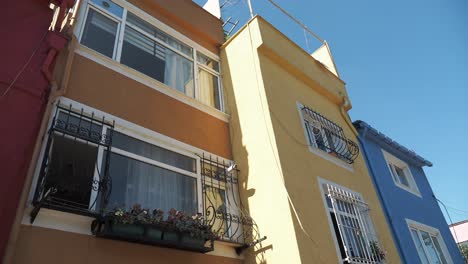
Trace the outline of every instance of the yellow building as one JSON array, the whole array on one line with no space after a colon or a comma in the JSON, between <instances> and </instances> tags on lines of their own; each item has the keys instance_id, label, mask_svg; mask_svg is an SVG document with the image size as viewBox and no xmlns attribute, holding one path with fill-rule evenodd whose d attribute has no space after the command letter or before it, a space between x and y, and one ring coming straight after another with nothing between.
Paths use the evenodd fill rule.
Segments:
<instances>
[{"instance_id":1,"label":"yellow building","mask_svg":"<svg viewBox=\"0 0 468 264\"><path fill-rule=\"evenodd\" d=\"M246 262L267 263L401 263L363 158L359 153L355 131L346 112L351 108L344 82L339 78L331 57L325 45L315 56L325 64L319 62L259 16L252 19L222 46L221 56L225 94L230 117L233 156L241 169L242 196L248 203L248 209L263 234L267 235L268 239L256 245Z\"/></svg>"}]
</instances>

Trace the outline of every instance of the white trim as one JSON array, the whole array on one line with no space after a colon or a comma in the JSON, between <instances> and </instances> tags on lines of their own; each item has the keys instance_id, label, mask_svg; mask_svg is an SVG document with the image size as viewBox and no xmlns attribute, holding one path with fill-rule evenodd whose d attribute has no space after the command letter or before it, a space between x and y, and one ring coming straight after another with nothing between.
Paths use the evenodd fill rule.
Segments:
<instances>
[{"instance_id":1,"label":"white trim","mask_svg":"<svg viewBox=\"0 0 468 264\"><path fill-rule=\"evenodd\" d=\"M325 197L325 190L323 189L323 185L326 184L336 184L332 182L324 179L320 177L317 177L317 179L320 191L320 195L321 195L324 206L326 217L327 217L329 226L333 241L334 242L338 261L339 264L343 263L341 256L340 245L337 239L332 219L330 214L330 210L328 206L327 201Z\"/></svg>"},{"instance_id":2,"label":"white trim","mask_svg":"<svg viewBox=\"0 0 468 264\"><path fill-rule=\"evenodd\" d=\"M338 166L343 168L351 172L354 172L354 169L352 165L347 163L340 159L332 156L328 153L319 149L316 147L312 146L309 142L308 134L306 126L305 127L304 117L301 110L304 106L304 105L297 101L296 103L299 114L301 125L302 126L305 138L306 141L305 141L308 146L309 151L322 158L333 163Z\"/></svg>"},{"instance_id":3,"label":"white trim","mask_svg":"<svg viewBox=\"0 0 468 264\"><path fill-rule=\"evenodd\" d=\"M421 198L422 198L422 196L420 192L416 182L411 172L410 167L408 164L395 156L391 154L383 149L381 149L384 157L391 177L396 186L417 196ZM401 183L395 179L394 171L392 167L392 166L389 165L391 164L395 165L403 169L406 178L410 186L409 187Z\"/></svg>"},{"instance_id":4,"label":"white trim","mask_svg":"<svg viewBox=\"0 0 468 264\"><path fill-rule=\"evenodd\" d=\"M452 264L454 263L449 252L444 240L441 234L439 229L407 218L405 218L406 223L407 223L409 234L412 238L415 247L417 247L416 242L414 239L413 235L411 233L411 229L415 229L419 231L423 231L427 232L431 236L431 240L432 240L432 236L436 237L440 245L443 254L448 264ZM419 232L418 231L418 236L420 237L423 248L427 255L429 254L426 252L425 243L424 245L423 240L420 236ZM428 260L430 261L429 257ZM419 256L419 251L418 254Z\"/></svg>"},{"instance_id":5,"label":"white trim","mask_svg":"<svg viewBox=\"0 0 468 264\"><path fill-rule=\"evenodd\" d=\"M213 107L206 105L194 98L190 97L183 93L160 82L155 79L149 77L144 74L137 71L105 56L85 46L78 44L75 53L76 53L99 64L123 75L131 79L149 87L170 97L197 109L201 111L225 122L229 122L229 115Z\"/></svg>"},{"instance_id":6,"label":"white trim","mask_svg":"<svg viewBox=\"0 0 468 264\"><path fill-rule=\"evenodd\" d=\"M149 158L123 150L120 149L116 147L112 147L111 152L134 160L149 164L150 165L158 167L172 171L177 173L180 174L194 178L197 178L197 174L189 172L183 169L178 168ZM155 143L151 143L151 145L159 147L161 147L161 146ZM131 136L127 134L124 135L132 137ZM181 153L175 152L179 155Z\"/></svg>"}]
</instances>

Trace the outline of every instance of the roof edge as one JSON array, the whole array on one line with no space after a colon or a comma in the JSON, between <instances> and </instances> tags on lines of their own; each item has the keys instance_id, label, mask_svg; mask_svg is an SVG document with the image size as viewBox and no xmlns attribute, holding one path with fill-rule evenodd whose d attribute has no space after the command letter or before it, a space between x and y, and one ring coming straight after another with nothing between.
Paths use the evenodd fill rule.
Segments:
<instances>
[{"instance_id":1,"label":"roof edge","mask_svg":"<svg viewBox=\"0 0 468 264\"><path fill-rule=\"evenodd\" d=\"M357 130L367 128L368 130L367 137L371 136L377 140L383 143L387 146L394 150L403 154L419 164L423 166L433 167L433 163L425 159L412 150L407 148L390 138L381 132L374 128L364 121L358 120L353 122L353 124Z\"/></svg>"}]
</instances>

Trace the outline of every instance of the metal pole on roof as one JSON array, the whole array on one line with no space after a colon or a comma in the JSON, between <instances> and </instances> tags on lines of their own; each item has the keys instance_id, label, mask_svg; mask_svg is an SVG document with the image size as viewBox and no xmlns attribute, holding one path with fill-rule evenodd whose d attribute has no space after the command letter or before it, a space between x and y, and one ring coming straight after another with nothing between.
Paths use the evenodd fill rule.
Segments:
<instances>
[{"instance_id":1,"label":"metal pole on roof","mask_svg":"<svg viewBox=\"0 0 468 264\"><path fill-rule=\"evenodd\" d=\"M290 18L313 36L323 44L325 45L325 40L324 40L312 31L305 25L294 17L280 6L272 0L267 0L276 7L282 12ZM250 4L250 0L249 0L249 2Z\"/></svg>"},{"instance_id":2,"label":"metal pole on roof","mask_svg":"<svg viewBox=\"0 0 468 264\"><path fill-rule=\"evenodd\" d=\"M251 4L251 0L247 0L249 8L251 18L253 18L254 17L253 12L252 5Z\"/></svg>"}]
</instances>

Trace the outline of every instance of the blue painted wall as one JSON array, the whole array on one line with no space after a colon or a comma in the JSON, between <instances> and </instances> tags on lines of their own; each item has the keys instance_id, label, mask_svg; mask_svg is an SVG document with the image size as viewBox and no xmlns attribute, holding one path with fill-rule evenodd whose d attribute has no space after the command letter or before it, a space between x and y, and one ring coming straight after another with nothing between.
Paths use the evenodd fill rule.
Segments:
<instances>
[{"instance_id":1,"label":"blue painted wall","mask_svg":"<svg viewBox=\"0 0 468 264\"><path fill-rule=\"evenodd\" d=\"M452 260L456 264L460 264L464 263L457 246L450 232L447 224L435 198L434 199L433 192L422 168L400 153L396 151L386 143L371 136L363 138L364 129L358 129L360 136L360 143L366 159L367 164L379 197L386 213L388 223L391 227L395 242L400 244L397 245L403 263L414 264L421 263L417 250L410 233L406 219L410 219L415 221L438 229L447 247ZM388 168L382 149L407 163L413 176L422 197L417 196L395 185L390 171Z\"/></svg>"}]
</instances>

